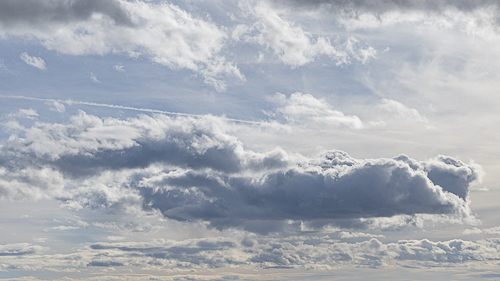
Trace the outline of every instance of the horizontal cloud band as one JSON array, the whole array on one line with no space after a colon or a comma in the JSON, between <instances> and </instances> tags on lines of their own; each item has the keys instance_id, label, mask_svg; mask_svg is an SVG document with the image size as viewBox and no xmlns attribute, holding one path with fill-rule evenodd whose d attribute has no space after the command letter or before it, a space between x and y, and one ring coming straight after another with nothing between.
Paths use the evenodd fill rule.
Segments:
<instances>
[{"instance_id":1,"label":"horizontal cloud band","mask_svg":"<svg viewBox=\"0 0 500 281\"><path fill-rule=\"evenodd\" d=\"M288 153L278 148L270 152L260 153L244 149L242 143L228 132L229 124L222 119L211 116L199 118L170 118L164 115L146 116L124 120L109 118L104 120L81 111L69 124L36 123L29 129L12 122L8 125L19 133L2 147L0 159L0 194L11 198L45 196L58 197L68 205L78 209L83 207L158 210L166 217L178 220L210 222L213 226L221 228L245 225L248 221L275 220L318 220L322 219L384 217L405 214L452 214L464 219L472 217L467 200L469 186L480 180L480 167L466 164L452 157L441 156L425 161L417 161L403 155L390 159L355 159L340 151L327 151L310 158Z\"/></svg>"}]
</instances>

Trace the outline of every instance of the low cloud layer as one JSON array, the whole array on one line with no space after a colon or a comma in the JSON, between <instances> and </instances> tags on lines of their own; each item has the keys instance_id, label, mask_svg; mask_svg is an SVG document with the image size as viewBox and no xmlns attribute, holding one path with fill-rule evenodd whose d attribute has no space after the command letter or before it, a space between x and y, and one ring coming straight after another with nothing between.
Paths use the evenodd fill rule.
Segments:
<instances>
[{"instance_id":1,"label":"low cloud layer","mask_svg":"<svg viewBox=\"0 0 500 281\"><path fill-rule=\"evenodd\" d=\"M385 243L376 238L372 238L357 242L347 242L331 234L323 237L312 236L278 239L274 238L270 239L247 237L188 239L181 241L159 239L148 242L108 242L90 243L82 246L73 254L49 254L49 249L27 243L0 245L0 249L10 249L2 257L1 270L22 269L28 271L42 270L59 271L76 271L97 270L91 267L110 268L121 271L124 267L137 273L143 270L150 272L157 270L171 270L184 271L207 268L211 269L238 266L242 269L290 268L314 270L328 270L348 266L363 268L396 268L400 267L423 268L442 266L450 268L464 267L471 268L492 269L500 259L500 242L498 238L473 241L457 239L442 241L433 241L426 239L401 240Z\"/></svg>"},{"instance_id":2,"label":"low cloud layer","mask_svg":"<svg viewBox=\"0 0 500 281\"><path fill-rule=\"evenodd\" d=\"M14 134L1 150L0 195L10 198L26 198L57 197L68 207L76 210L87 207L109 210L132 210L159 211L167 218L183 221L206 221L216 228L239 227L258 232L280 231L279 223L272 222L352 219L422 214L446 214L465 220L473 220L468 204L468 187L481 180L481 167L468 165L453 157L441 156L425 161L417 161L404 155L393 158L369 159L356 159L341 151L325 151L311 158L285 152L279 148L263 153L246 150L241 142L227 132L229 125L222 119L209 116L198 118L171 118L163 115L145 116L123 120L111 118L101 119L81 111L67 124L56 124L37 122L30 128L26 128L14 121L4 124Z\"/></svg>"}]
</instances>

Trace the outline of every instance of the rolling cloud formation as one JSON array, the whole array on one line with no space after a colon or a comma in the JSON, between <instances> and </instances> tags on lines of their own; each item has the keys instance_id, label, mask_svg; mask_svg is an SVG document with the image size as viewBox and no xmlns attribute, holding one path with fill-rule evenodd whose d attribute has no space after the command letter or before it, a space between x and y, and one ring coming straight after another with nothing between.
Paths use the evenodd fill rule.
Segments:
<instances>
[{"instance_id":1,"label":"rolling cloud formation","mask_svg":"<svg viewBox=\"0 0 500 281\"><path fill-rule=\"evenodd\" d=\"M144 116L123 120L111 118L104 119L81 112L67 124L34 122L33 127L27 128L12 120L3 126L12 133L10 140L0 149L0 195L12 199L54 197L59 198L67 207L78 209L88 207L100 209L127 211L140 210L159 211L167 218L184 221L205 221L218 228L237 227L242 226L251 230L252 222L264 221L350 219L422 214L444 214L457 216L462 219L472 219L467 199L469 186L481 180L481 167L468 165L453 157L441 156L425 161L417 161L404 155L393 158L369 159L354 159L344 152L335 150L325 151L311 158L288 153L279 148L266 152L256 152L246 149L240 141L229 133L230 124L220 118L209 116L198 118L183 117L171 118L164 115Z\"/></svg>"}]
</instances>

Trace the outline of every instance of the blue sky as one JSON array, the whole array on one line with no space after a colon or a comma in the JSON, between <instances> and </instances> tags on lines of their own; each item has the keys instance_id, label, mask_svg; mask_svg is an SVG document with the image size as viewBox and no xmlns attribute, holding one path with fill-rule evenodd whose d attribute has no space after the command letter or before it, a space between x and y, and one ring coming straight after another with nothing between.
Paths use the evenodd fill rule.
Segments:
<instances>
[{"instance_id":1,"label":"blue sky","mask_svg":"<svg viewBox=\"0 0 500 281\"><path fill-rule=\"evenodd\" d=\"M6 0L0 3L0 278L11 280L398 280L495 280L500 257L499 185L499 96L498 53L500 8L495 1L314 1L248 0L180 1L72 0L22 1Z\"/></svg>"}]
</instances>

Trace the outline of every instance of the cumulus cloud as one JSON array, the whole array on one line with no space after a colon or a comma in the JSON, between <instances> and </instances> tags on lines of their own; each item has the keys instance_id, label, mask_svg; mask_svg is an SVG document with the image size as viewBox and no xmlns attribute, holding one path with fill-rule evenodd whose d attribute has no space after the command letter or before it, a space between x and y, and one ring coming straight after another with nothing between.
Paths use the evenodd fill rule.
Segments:
<instances>
[{"instance_id":1,"label":"cumulus cloud","mask_svg":"<svg viewBox=\"0 0 500 281\"><path fill-rule=\"evenodd\" d=\"M441 156L425 161L417 161L403 155L393 158L369 159L356 159L341 151L325 151L314 157L306 157L288 153L279 148L263 153L246 150L237 138L227 133L228 124L219 118L208 116L197 118L170 118L164 115L144 116L124 120L109 118L103 120L80 111L68 124L56 124L37 122L30 128L18 127L18 137L13 137L1 148L0 167L0 195L13 198L53 196L62 201L68 208L77 210L86 207L114 211L157 211L167 218L183 221L204 221L217 228L240 227L256 232L280 231L280 222L370 218L422 214L448 215L467 221L473 219L468 203L468 187L481 180L481 168L476 165L468 165L452 157Z\"/></svg>"},{"instance_id":2,"label":"cumulus cloud","mask_svg":"<svg viewBox=\"0 0 500 281\"><path fill-rule=\"evenodd\" d=\"M359 129L363 128L363 123L358 117L353 115L347 116L343 113L335 109L324 99L317 99L313 96L309 94L305 94L299 92L291 94L289 98L282 94L278 93L274 99L279 106L275 111L275 115L281 115L289 122L293 124L317 128L327 129L343 127L346 128Z\"/></svg>"},{"instance_id":3,"label":"cumulus cloud","mask_svg":"<svg viewBox=\"0 0 500 281\"><path fill-rule=\"evenodd\" d=\"M44 60L42 58L38 57L30 56L25 52L23 52L20 56L21 59L27 64L42 70L44 70L46 69L46 65Z\"/></svg>"},{"instance_id":4,"label":"cumulus cloud","mask_svg":"<svg viewBox=\"0 0 500 281\"><path fill-rule=\"evenodd\" d=\"M301 66L311 62L316 58L325 55L336 61L337 65L348 64L352 58L362 61L363 63L367 62L370 57L375 57L377 51L371 47L363 49L356 46L357 40L354 38L348 38L345 43L332 42L330 38L323 36L315 36L308 32L304 31L302 27L287 20L283 16L284 11L277 10L263 2L260 2L254 6L250 5L246 7L257 19L255 26L258 31L258 35L247 38L258 43L273 51L284 63L293 67ZM233 37L238 40L241 33L249 31L242 26L233 31Z\"/></svg>"},{"instance_id":5,"label":"cumulus cloud","mask_svg":"<svg viewBox=\"0 0 500 281\"><path fill-rule=\"evenodd\" d=\"M117 0L101 1L68 1L60 0L48 2L40 1L9 1L0 2L0 34L7 35L27 36L38 39L46 48L66 54L75 55L119 53L148 56L153 62L175 69L189 69L202 76L206 83L213 85L217 90L224 90L226 86L223 78L227 76L245 79L237 67L218 54L224 45L227 35L212 22L195 18L187 12L175 5L166 3L155 4L150 2ZM28 60L38 67L42 67L39 57Z\"/></svg>"}]
</instances>

